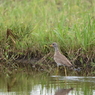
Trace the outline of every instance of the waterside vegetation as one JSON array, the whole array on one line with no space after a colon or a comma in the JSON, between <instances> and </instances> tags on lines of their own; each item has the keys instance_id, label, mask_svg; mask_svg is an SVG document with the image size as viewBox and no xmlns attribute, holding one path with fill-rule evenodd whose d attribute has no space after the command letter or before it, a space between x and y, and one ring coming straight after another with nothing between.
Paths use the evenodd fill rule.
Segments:
<instances>
[{"instance_id":1,"label":"waterside vegetation","mask_svg":"<svg viewBox=\"0 0 95 95\"><path fill-rule=\"evenodd\" d=\"M0 3L0 13L1 11L0 18L0 62L1 60L0 67L0 72L6 72L10 73L12 71L18 70L19 67L22 66L28 71L32 67L38 70L38 68L43 69L47 72L51 72L53 71L55 67L53 63L54 62L52 57L53 55L53 50L48 46L53 42L57 42L59 45L62 52L76 67L80 67L82 71L81 70L80 75L95 75L95 1L93 0L1 0ZM18 61L20 62L15 62Z\"/></svg>"}]
</instances>

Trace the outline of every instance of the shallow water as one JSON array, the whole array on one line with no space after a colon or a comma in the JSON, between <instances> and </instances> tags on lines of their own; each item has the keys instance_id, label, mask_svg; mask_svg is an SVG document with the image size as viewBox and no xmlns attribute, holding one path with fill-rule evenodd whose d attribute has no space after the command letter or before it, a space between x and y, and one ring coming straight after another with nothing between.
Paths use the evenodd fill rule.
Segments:
<instances>
[{"instance_id":1,"label":"shallow water","mask_svg":"<svg viewBox=\"0 0 95 95\"><path fill-rule=\"evenodd\" d=\"M67 94L70 95L95 95L95 77L91 77L75 76L70 76L64 77L66 76L52 75L48 75L45 73L40 73L28 74L22 73L19 73L9 76L6 75L0 76L0 95L54 95L57 90L60 89L65 88L63 89L68 89L73 88L73 90L72 90ZM61 95L60 93L57 95ZM64 95L66 94L61 94Z\"/></svg>"}]
</instances>

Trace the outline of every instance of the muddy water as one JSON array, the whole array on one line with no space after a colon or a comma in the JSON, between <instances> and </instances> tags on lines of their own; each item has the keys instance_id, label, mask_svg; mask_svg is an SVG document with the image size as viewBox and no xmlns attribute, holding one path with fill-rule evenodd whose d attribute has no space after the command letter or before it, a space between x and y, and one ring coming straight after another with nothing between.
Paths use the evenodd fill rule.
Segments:
<instances>
[{"instance_id":1,"label":"muddy water","mask_svg":"<svg viewBox=\"0 0 95 95\"><path fill-rule=\"evenodd\" d=\"M18 74L9 75L11 76L7 75L4 75L0 76L0 95L54 95L56 91L56 95L66 95L67 92L68 94L69 95L95 95L95 77L91 77L75 76L66 76L68 77L56 75L48 75L45 73L38 73L30 74L20 73L16 73ZM73 87L73 91L72 89ZM59 92L58 90L59 88ZM61 89L63 90L60 90Z\"/></svg>"}]
</instances>

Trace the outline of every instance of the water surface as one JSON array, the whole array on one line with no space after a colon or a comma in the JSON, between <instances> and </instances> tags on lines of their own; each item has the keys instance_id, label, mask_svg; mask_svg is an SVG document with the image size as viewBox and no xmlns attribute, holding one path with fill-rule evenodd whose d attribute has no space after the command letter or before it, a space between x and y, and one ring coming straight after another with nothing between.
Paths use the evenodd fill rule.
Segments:
<instances>
[{"instance_id":1,"label":"water surface","mask_svg":"<svg viewBox=\"0 0 95 95\"><path fill-rule=\"evenodd\" d=\"M73 88L73 90L72 90L67 94L70 95L95 95L95 77L91 77L75 76L68 76L64 77L66 76L54 75L49 75L45 73L38 73L30 74L20 73L16 73L18 74L14 74L9 76L4 75L0 77L0 95L54 95L57 90L60 89L68 89Z\"/></svg>"}]
</instances>

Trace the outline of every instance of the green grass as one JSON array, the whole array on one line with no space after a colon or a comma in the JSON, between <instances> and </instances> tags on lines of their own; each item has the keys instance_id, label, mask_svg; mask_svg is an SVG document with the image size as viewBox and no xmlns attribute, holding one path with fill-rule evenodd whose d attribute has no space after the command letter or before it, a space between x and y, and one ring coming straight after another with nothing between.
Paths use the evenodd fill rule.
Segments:
<instances>
[{"instance_id":1,"label":"green grass","mask_svg":"<svg viewBox=\"0 0 95 95\"><path fill-rule=\"evenodd\" d=\"M53 42L58 42L58 44L60 44L61 49L65 51L69 54L69 51L72 55L72 51L74 52L81 48L89 55L89 54L93 54L90 52L95 52L95 15L95 1L93 0L92 1L92 2L85 0L1 0L0 3L0 13L1 11L0 18L0 38L1 46L3 46L3 48L11 50L24 50L31 49L32 52L36 53L36 51L43 53L44 53L46 49L45 49L44 45L48 45L47 46ZM12 44L10 40L11 40L10 37L7 39L6 38L6 30L9 29L13 30L13 34L17 35L18 37L16 40L16 41L15 45ZM7 45L6 43L6 39L7 41Z\"/></svg>"}]
</instances>

